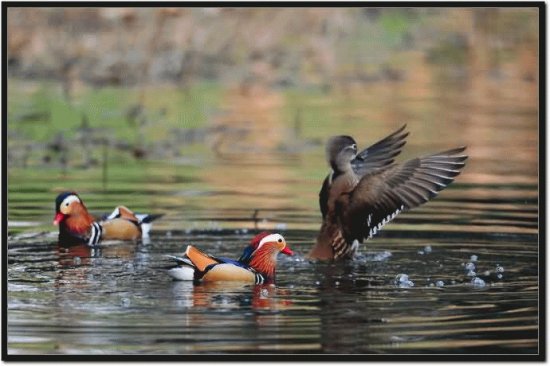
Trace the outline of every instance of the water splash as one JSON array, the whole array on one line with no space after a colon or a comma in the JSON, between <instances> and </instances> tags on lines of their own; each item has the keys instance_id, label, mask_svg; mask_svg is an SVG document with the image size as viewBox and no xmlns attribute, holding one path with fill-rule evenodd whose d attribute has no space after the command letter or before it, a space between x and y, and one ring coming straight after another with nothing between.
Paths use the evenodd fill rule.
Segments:
<instances>
[{"instance_id":1,"label":"water splash","mask_svg":"<svg viewBox=\"0 0 550 366\"><path fill-rule=\"evenodd\" d=\"M414 287L414 282L410 280L409 281L409 276L406 274L400 274L396 275L394 282L395 285L401 288L409 288Z\"/></svg>"},{"instance_id":2,"label":"water splash","mask_svg":"<svg viewBox=\"0 0 550 366\"><path fill-rule=\"evenodd\" d=\"M484 280L478 277L474 277L471 281L470 283L475 287L477 287L481 288L486 286L486 284Z\"/></svg>"}]
</instances>

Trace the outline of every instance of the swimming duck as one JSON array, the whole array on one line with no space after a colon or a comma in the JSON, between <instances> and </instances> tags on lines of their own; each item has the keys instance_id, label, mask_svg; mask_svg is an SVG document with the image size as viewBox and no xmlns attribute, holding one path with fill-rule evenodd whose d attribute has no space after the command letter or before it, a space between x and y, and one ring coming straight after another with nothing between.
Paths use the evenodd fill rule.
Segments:
<instances>
[{"instance_id":1,"label":"swimming duck","mask_svg":"<svg viewBox=\"0 0 550 366\"><path fill-rule=\"evenodd\" d=\"M264 232L255 236L251 241L250 245L246 247L241 256L238 260L208 255L193 246L188 246L183 257L168 256L176 261L177 265L168 270L169 275L178 280L189 280L209 282L218 281L234 281L261 284L273 283L275 279L275 270L278 252L288 255L293 255L293 251L288 248L282 234L272 234Z\"/></svg>"},{"instance_id":2,"label":"swimming duck","mask_svg":"<svg viewBox=\"0 0 550 366\"><path fill-rule=\"evenodd\" d=\"M309 253L309 257L315 259L330 259L353 258L360 243L375 236L383 226L392 220L401 212L417 207L433 198L451 183L465 165L466 155L462 154L466 147L460 147L441 152L412 159L400 164L395 164L394 159L401 151L409 132L404 132L406 125L359 153L356 142L351 136L335 136L329 139L326 148L326 155L331 171L324 181L319 196L319 200L323 221L316 243Z\"/></svg>"},{"instance_id":3,"label":"swimming duck","mask_svg":"<svg viewBox=\"0 0 550 366\"><path fill-rule=\"evenodd\" d=\"M55 203L56 214L52 224L59 226L59 241L62 243L86 243L91 246L95 245L101 240L135 240L148 235L151 226L150 223L162 215L141 215L135 214L125 206L117 206L111 214L98 220L90 214L78 194L74 192L63 192L57 196Z\"/></svg>"}]
</instances>

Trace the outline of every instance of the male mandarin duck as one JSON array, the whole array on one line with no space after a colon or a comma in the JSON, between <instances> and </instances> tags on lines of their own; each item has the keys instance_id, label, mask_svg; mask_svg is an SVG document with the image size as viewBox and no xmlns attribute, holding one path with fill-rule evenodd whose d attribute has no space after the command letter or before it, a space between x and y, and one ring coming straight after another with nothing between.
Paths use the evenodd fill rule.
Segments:
<instances>
[{"instance_id":1,"label":"male mandarin duck","mask_svg":"<svg viewBox=\"0 0 550 366\"><path fill-rule=\"evenodd\" d=\"M466 155L462 154L466 147L461 147L409 160L401 164L394 164L394 159L401 151L409 132L404 132L405 125L393 133L369 147L358 153L356 142L351 136L336 136L329 139L326 149L327 160L332 170L324 180L319 196L320 208L323 219L322 225L316 243L309 253L309 257L315 259L338 259L353 258L362 240L372 238L383 226L396 217L400 212L414 208L430 200L451 183L465 165Z\"/></svg>"},{"instance_id":2,"label":"male mandarin duck","mask_svg":"<svg viewBox=\"0 0 550 366\"><path fill-rule=\"evenodd\" d=\"M275 271L278 253L293 255L293 251L288 248L282 235L263 232L252 239L250 245L246 247L238 261L227 258L211 256L190 245L186 249L184 257L168 256L177 262L177 266L170 268L167 273L177 280L190 280L207 282L220 281L234 281L258 284L266 284L275 282Z\"/></svg>"},{"instance_id":3,"label":"male mandarin duck","mask_svg":"<svg viewBox=\"0 0 550 366\"><path fill-rule=\"evenodd\" d=\"M135 214L130 210L123 206L119 206L108 216L100 220L96 220L96 218L90 214L80 197L74 192L63 192L57 196L55 204L56 214L52 224L59 226L59 240L64 243L75 242L84 242L91 246L95 245L101 240L135 240L148 235L150 228L150 223L162 215L141 215Z\"/></svg>"}]
</instances>

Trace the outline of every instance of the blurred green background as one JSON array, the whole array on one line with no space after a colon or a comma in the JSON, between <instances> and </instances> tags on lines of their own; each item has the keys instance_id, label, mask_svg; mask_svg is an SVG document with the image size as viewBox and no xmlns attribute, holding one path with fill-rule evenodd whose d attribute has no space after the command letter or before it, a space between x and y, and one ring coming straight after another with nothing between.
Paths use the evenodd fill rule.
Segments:
<instances>
[{"instance_id":1,"label":"blurred green background","mask_svg":"<svg viewBox=\"0 0 550 366\"><path fill-rule=\"evenodd\" d=\"M532 182L537 179L538 67L538 8L120 8L8 8L7 16L8 64L8 169L11 222L26 203L49 209L56 191L70 189L103 195L98 208L108 210L115 204L106 194L120 195L117 202L146 210L163 198L146 199L134 194L163 189L171 191L161 205L173 204L182 191L226 190L257 191L260 196L216 201L216 206L261 205L266 193L281 193L265 206L288 207L289 203L316 210L318 188L327 170L323 144L332 134L351 134L362 148L407 123L412 134L403 155L407 157L468 144L469 164L460 181L473 183ZM252 157L275 166L266 171L245 164ZM505 147L511 142L520 152L512 155ZM185 198L185 205L193 205L194 196ZM309 184L301 188L295 183L304 179ZM506 166L501 164L502 155L510 157ZM294 191L280 188L294 184ZM206 197L198 205L211 204Z\"/></svg>"}]
</instances>

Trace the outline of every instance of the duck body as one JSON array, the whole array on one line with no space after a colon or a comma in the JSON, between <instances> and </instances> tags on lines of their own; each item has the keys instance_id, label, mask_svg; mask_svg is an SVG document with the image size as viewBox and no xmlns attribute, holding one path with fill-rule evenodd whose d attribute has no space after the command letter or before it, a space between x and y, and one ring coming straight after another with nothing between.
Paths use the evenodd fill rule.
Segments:
<instances>
[{"instance_id":1,"label":"duck body","mask_svg":"<svg viewBox=\"0 0 550 366\"><path fill-rule=\"evenodd\" d=\"M408 133L404 132L405 125L390 135L358 153L355 140L349 136L336 136L329 139L326 152L328 162L332 169L324 181L319 196L320 208L323 220L317 240L308 256L314 259L340 259L353 258L357 251L360 243L375 236L383 226L392 220L401 212L411 209L429 201L450 184L461 171L468 156L462 154L466 147L461 147L409 160L401 164L394 163L394 159L401 151Z\"/></svg>"},{"instance_id":2,"label":"duck body","mask_svg":"<svg viewBox=\"0 0 550 366\"><path fill-rule=\"evenodd\" d=\"M102 240L136 240L148 235L151 226L151 222L163 215L139 215L135 214L125 206L117 206L111 214L100 219L97 219L89 213L84 203L75 192L63 192L56 199L56 214L53 223L59 226L59 241L64 244L81 243L85 243L91 246L97 245Z\"/></svg>"},{"instance_id":3,"label":"duck body","mask_svg":"<svg viewBox=\"0 0 550 366\"><path fill-rule=\"evenodd\" d=\"M180 257L170 256L178 264L168 270L168 274L176 280L190 280L198 282L244 282L254 284L266 284L275 282L275 270L278 252L288 255L294 254L286 245L284 238L279 234L261 233L252 239L251 243L243 252L239 260L211 256L190 245L186 249L184 256Z\"/></svg>"}]
</instances>

